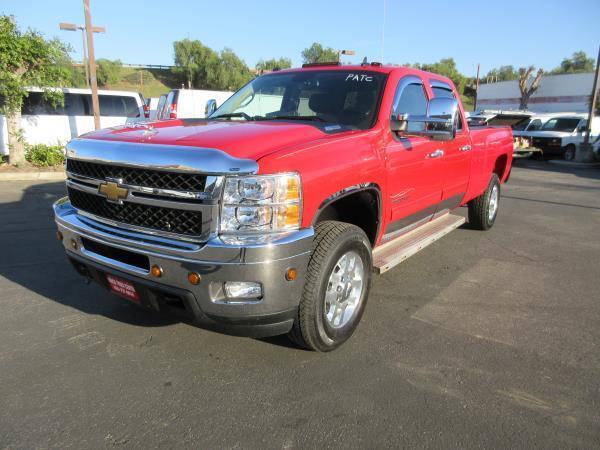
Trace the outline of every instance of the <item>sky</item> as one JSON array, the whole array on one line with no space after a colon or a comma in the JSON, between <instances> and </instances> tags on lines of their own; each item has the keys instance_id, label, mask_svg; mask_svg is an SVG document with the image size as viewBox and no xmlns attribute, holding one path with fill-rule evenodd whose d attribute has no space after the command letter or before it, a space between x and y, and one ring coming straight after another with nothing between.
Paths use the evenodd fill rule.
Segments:
<instances>
[{"instance_id":1,"label":"sky","mask_svg":"<svg viewBox=\"0 0 600 450\"><path fill-rule=\"evenodd\" d=\"M479 62L482 74L493 68L509 64L516 67L532 65L550 70L575 51L582 50L595 59L600 41L600 0L506 0L499 2L460 0L407 1L403 0L307 0L298 1L273 0L220 1L90 0L94 25L106 26L107 33L95 35L96 58L120 59L124 63L173 65L173 42L182 38L196 39L216 50L230 47L252 68L260 58L291 57L294 67L302 64L301 51L315 42L337 49L354 49L357 56L344 56L343 61L360 62L366 56L368 60L399 64L419 62L429 63L453 56L459 70L466 75L474 76ZM48 37L58 37L73 47L72 59L81 60L81 33L58 30L58 22L84 23L82 0L0 0L0 14L14 15L21 29L33 28Z\"/></svg>"}]
</instances>

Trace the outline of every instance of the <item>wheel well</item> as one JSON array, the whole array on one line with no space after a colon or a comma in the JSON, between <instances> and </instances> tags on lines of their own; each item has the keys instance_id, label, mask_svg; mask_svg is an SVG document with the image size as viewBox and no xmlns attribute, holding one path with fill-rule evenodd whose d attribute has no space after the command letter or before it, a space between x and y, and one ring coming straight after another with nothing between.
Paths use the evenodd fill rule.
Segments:
<instances>
[{"instance_id":1,"label":"wheel well","mask_svg":"<svg viewBox=\"0 0 600 450\"><path fill-rule=\"evenodd\" d=\"M496 160L494 168L494 172L498 177L498 178L502 181L505 174L507 163L507 159L508 161L507 155L504 154L499 156Z\"/></svg>"},{"instance_id":2,"label":"wheel well","mask_svg":"<svg viewBox=\"0 0 600 450\"><path fill-rule=\"evenodd\" d=\"M376 241L380 219L380 209L379 194L376 189L367 189L344 196L328 204L319 212L314 224L328 220L334 220L349 223L357 226L364 231L373 247Z\"/></svg>"}]
</instances>

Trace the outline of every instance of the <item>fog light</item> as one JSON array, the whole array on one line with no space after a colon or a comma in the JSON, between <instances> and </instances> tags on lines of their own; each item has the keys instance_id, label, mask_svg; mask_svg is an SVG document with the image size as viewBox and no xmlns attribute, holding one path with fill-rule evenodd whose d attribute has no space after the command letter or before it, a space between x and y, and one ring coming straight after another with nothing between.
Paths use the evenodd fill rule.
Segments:
<instances>
[{"instance_id":1,"label":"fog light","mask_svg":"<svg viewBox=\"0 0 600 450\"><path fill-rule=\"evenodd\" d=\"M78 248L78 244L76 240L72 238L70 241L70 245L73 250L77 250Z\"/></svg>"},{"instance_id":2,"label":"fog light","mask_svg":"<svg viewBox=\"0 0 600 450\"><path fill-rule=\"evenodd\" d=\"M56 238L58 241L62 241L63 239L63 235L61 231L59 230L57 230L56 233Z\"/></svg>"},{"instance_id":3,"label":"fog light","mask_svg":"<svg viewBox=\"0 0 600 450\"><path fill-rule=\"evenodd\" d=\"M162 268L161 267L157 265L153 265L150 271L152 276L159 278L162 276L163 272Z\"/></svg>"},{"instance_id":4,"label":"fog light","mask_svg":"<svg viewBox=\"0 0 600 450\"><path fill-rule=\"evenodd\" d=\"M233 282L229 281L224 284L224 289L226 297L230 299L237 299L258 298L262 296L262 287L260 283L256 282Z\"/></svg>"},{"instance_id":5,"label":"fog light","mask_svg":"<svg viewBox=\"0 0 600 450\"><path fill-rule=\"evenodd\" d=\"M285 274L286 281L292 281L296 280L298 274L297 269L293 268L288 268Z\"/></svg>"},{"instance_id":6,"label":"fog light","mask_svg":"<svg viewBox=\"0 0 600 450\"><path fill-rule=\"evenodd\" d=\"M198 285L201 281L201 277L198 273L194 272L190 272L187 277L190 284L191 283L193 285Z\"/></svg>"}]
</instances>

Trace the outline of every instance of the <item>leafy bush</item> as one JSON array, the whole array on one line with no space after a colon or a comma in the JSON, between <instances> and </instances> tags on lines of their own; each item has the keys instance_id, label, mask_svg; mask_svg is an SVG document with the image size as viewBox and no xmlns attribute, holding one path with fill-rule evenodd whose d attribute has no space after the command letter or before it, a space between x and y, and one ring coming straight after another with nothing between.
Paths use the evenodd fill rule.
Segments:
<instances>
[{"instance_id":1,"label":"leafy bush","mask_svg":"<svg viewBox=\"0 0 600 450\"><path fill-rule=\"evenodd\" d=\"M34 145L26 145L26 150L25 157L28 162L38 167L48 167L63 164L65 160L65 156L63 151L63 147L59 145L55 146L50 146L42 144L38 144Z\"/></svg>"}]
</instances>

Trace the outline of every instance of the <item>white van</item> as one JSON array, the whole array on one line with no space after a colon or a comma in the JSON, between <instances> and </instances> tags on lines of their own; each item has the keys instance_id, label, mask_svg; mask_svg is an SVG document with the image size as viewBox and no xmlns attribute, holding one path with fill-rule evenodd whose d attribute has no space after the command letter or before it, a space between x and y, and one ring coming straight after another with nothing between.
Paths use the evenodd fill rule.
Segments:
<instances>
[{"instance_id":1,"label":"white van","mask_svg":"<svg viewBox=\"0 0 600 450\"><path fill-rule=\"evenodd\" d=\"M578 113L574 114L562 113L564 114L554 114L545 122L539 130L526 133L530 139L532 147L541 148L546 156L559 156L567 160L573 160L576 153L576 146L584 142L587 124L587 114ZM590 142L594 142L600 134L600 117L597 116L592 118Z\"/></svg>"},{"instance_id":2,"label":"white van","mask_svg":"<svg viewBox=\"0 0 600 450\"><path fill-rule=\"evenodd\" d=\"M159 112L158 119L197 118L205 118L230 97L234 93L229 91L196 90L192 89L172 89L167 96L164 108Z\"/></svg>"},{"instance_id":3,"label":"white van","mask_svg":"<svg viewBox=\"0 0 600 450\"><path fill-rule=\"evenodd\" d=\"M24 100L21 113L21 128L23 129L25 142L29 144L63 145L70 140L84 133L94 131L94 122L92 105L91 90L87 89L62 88L64 95L64 106L54 106L48 101L43 99L43 90L38 88L28 88L29 94ZM100 122L102 128L110 127L125 124L127 120L143 119L143 97L136 92L99 90ZM6 120L4 116L0 114L0 154L8 155L8 136Z\"/></svg>"}]
</instances>

